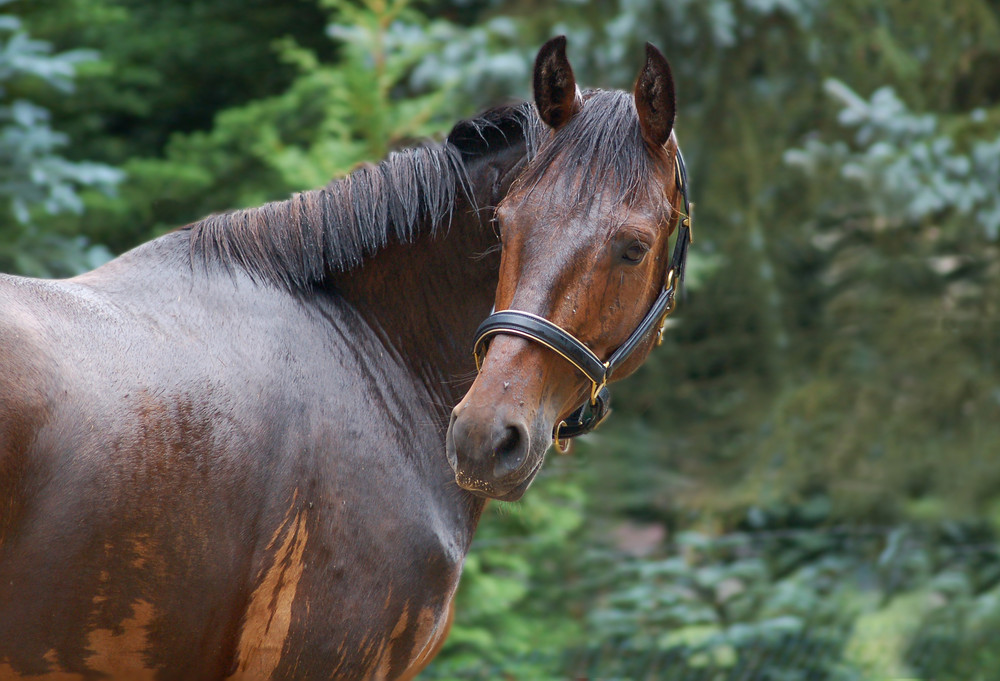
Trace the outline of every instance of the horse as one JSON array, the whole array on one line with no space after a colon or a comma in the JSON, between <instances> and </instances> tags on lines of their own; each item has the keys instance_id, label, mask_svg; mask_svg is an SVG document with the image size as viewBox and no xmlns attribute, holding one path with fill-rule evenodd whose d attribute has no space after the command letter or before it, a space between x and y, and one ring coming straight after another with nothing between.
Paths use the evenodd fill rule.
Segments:
<instances>
[{"instance_id":1,"label":"horse","mask_svg":"<svg viewBox=\"0 0 1000 681\"><path fill-rule=\"evenodd\" d=\"M562 36L543 45L534 64L534 101L500 107L455 125L444 141L402 150L318 189L262 206L211 216L146 243L86 274L52 282L0 274L0 680L412 679L435 655L447 635L464 558L487 499L520 499L552 445L593 428L607 411L607 384L634 371L654 346L680 280L688 239L686 179L673 130L676 98L668 61L650 44L633 92L578 89Z\"/></svg>"}]
</instances>

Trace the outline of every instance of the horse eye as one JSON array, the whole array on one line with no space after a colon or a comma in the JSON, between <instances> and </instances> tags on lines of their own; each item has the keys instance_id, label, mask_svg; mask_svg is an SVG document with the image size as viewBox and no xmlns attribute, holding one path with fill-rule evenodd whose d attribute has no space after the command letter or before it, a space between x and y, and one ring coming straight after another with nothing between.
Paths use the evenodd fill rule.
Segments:
<instances>
[{"instance_id":1,"label":"horse eye","mask_svg":"<svg viewBox=\"0 0 1000 681\"><path fill-rule=\"evenodd\" d=\"M622 259L629 264L636 265L641 263L649 249L647 245L640 241L636 240L631 243L622 255Z\"/></svg>"}]
</instances>

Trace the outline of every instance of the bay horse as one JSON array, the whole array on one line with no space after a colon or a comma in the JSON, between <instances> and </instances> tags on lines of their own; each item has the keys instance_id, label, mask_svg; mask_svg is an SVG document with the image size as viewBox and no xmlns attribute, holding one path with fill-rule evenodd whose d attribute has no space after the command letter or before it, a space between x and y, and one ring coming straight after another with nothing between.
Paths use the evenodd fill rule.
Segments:
<instances>
[{"instance_id":1,"label":"bay horse","mask_svg":"<svg viewBox=\"0 0 1000 681\"><path fill-rule=\"evenodd\" d=\"M462 564L487 499L518 499L531 483L550 444L592 428L607 410L607 382L633 372L653 346L680 279L687 246L683 168L673 132L676 100L669 65L651 45L633 91L579 91L560 36L543 45L534 68L534 102L502 107L456 125L444 142L401 151L315 191L256 208L216 215L157 238L86 274L55 282L0 275L0 680L411 679L430 661L446 636ZM667 242L681 224L672 260Z\"/></svg>"}]
</instances>

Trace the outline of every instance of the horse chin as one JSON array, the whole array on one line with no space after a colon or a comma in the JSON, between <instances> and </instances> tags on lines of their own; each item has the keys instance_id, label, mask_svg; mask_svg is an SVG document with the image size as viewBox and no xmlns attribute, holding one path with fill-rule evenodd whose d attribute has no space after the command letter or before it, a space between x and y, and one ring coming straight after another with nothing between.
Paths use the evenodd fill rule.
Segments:
<instances>
[{"instance_id":1,"label":"horse chin","mask_svg":"<svg viewBox=\"0 0 1000 681\"><path fill-rule=\"evenodd\" d=\"M512 483L505 480L503 484L473 478L455 469L455 476L456 484L461 488L480 498L511 502L520 500L532 483L544 460L544 452L536 460L536 462L520 480Z\"/></svg>"}]
</instances>

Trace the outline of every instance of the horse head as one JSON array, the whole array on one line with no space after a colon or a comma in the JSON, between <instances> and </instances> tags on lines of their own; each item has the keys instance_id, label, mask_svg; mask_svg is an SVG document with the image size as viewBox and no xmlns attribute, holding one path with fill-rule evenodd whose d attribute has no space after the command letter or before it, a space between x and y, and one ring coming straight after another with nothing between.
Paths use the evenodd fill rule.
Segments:
<instances>
[{"instance_id":1,"label":"horse head","mask_svg":"<svg viewBox=\"0 0 1000 681\"><path fill-rule=\"evenodd\" d=\"M688 240L687 200L683 162L674 136L675 98L670 66L660 52L650 44L632 94L618 91L579 91L567 56L564 36L546 42L536 58L533 83L536 112L549 131L495 212L502 250L494 314L479 328L475 350L480 372L466 395L453 410L447 436L447 456L460 486L481 496L506 500L519 499L538 472L549 444L594 428L607 411L607 383L628 375L640 365L655 344L681 278ZM668 241L679 224L683 226L672 258Z\"/></svg>"}]
</instances>

